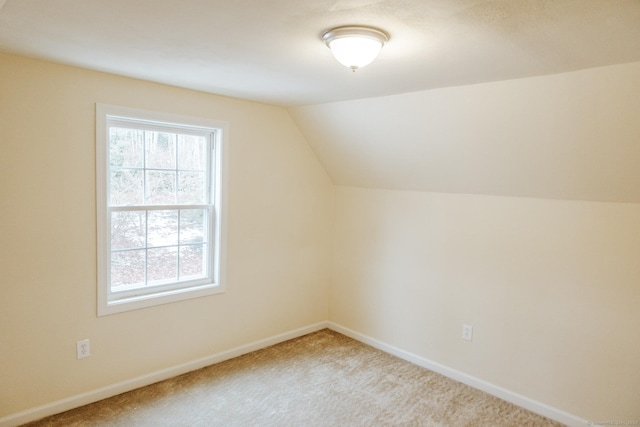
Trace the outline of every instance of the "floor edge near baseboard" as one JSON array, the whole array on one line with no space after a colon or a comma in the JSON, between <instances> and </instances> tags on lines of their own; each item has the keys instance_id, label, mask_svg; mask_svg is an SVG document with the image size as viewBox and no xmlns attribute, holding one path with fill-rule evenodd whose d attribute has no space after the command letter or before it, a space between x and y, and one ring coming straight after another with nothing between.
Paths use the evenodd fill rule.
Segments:
<instances>
[{"instance_id":1,"label":"floor edge near baseboard","mask_svg":"<svg viewBox=\"0 0 640 427\"><path fill-rule=\"evenodd\" d=\"M521 395L459 371L388 344L333 322L328 322L328 328L370 346L420 366L487 393L548 418L573 427L581 427L587 425L588 421L574 415Z\"/></svg>"},{"instance_id":2,"label":"floor edge near baseboard","mask_svg":"<svg viewBox=\"0 0 640 427\"><path fill-rule=\"evenodd\" d=\"M327 321L314 324L270 337L192 361L137 377L49 403L0 418L0 427L13 427L85 405L148 385L230 359L317 331L330 327Z\"/></svg>"}]
</instances>

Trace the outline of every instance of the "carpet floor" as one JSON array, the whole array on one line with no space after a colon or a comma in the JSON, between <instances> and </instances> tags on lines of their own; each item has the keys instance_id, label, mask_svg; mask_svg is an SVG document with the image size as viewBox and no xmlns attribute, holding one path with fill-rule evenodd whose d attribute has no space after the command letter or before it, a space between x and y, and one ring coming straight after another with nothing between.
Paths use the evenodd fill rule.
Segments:
<instances>
[{"instance_id":1,"label":"carpet floor","mask_svg":"<svg viewBox=\"0 0 640 427\"><path fill-rule=\"evenodd\" d=\"M507 402L334 332L326 329L145 387L30 423L29 427L52 426L190 426L223 426L228 427L263 426L267 427L406 426L559 426L562 425Z\"/></svg>"}]
</instances>

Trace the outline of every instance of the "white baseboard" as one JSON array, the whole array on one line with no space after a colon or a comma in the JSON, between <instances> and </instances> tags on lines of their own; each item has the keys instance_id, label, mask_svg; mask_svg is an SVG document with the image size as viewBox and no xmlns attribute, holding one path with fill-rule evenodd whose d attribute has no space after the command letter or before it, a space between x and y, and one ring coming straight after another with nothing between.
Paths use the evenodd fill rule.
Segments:
<instances>
[{"instance_id":1,"label":"white baseboard","mask_svg":"<svg viewBox=\"0 0 640 427\"><path fill-rule=\"evenodd\" d=\"M0 419L0 427L13 427L51 415L59 413L142 387L236 357L320 330L329 327L328 322L321 322L312 325L250 343L219 353L179 365L134 378L60 400L7 416Z\"/></svg>"},{"instance_id":2,"label":"white baseboard","mask_svg":"<svg viewBox=\"0 0 640 427\"><path fill-rule=\"evenodd\" d=\"M257 341L206 357L107 386L4 417L0 419L0 427L13 427L51 415L69 410L189 372L273 345L327 328L410 362L423 367L490 394L541 415L573 427L580 427L588 425L587 421L565 412L448 367L380 341L332 322L321 322L312 325Z\"/></svg>"},{"instance_id":3,"label":"white baseboard","mask_svg":"<svg viewBox=\"0 0 640 427\"><path fill-rule=\"evenodd\" d=\"M332 322L328 322L328 328L363 343L440 374L509 402L538 414L572 427L583 427L588 425L588 421L545 404L513 392L438 363L380 341Z\"/></svg>"}]
</instances>

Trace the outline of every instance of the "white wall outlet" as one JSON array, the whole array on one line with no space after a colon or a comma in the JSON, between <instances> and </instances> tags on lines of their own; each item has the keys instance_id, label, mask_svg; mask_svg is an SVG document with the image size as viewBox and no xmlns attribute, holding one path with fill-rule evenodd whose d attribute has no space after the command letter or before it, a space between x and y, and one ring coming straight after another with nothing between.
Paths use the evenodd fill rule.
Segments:
<instances>
[{"instance_id":1,"label":"white wall outlet","mask_svg":"<svg viewBox=\"0 0 640 427\"><path fill-rule=\"evenodd\" d=\"M85 340L77 341L77 359L81 359L89 357L91 355L90 348L90 343L89 339L83 339Z\"/></svg>"},{"instance_id":2,"label":"white wall outlet","mask_svg":"<svg viewBox=\"0 0 640 427\"><path fill-rule=\"evenodd\" d=\"M472 341L473 333L473 326L467 324L463 324L462 339L468 341Z\"/></svg>"}]
</instances>

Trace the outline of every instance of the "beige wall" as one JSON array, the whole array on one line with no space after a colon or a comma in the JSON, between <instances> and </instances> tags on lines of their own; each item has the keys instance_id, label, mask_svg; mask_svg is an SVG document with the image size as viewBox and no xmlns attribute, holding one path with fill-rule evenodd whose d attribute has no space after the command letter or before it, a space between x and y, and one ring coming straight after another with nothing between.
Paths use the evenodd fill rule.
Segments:
<instances>
[{"instance_id":1,"label":"beige wall","mask_svg":"<svg viewBox=\"0 0 640 427\"><path fill-rule=\"evenodd\" d=\"M333 185L288 114L284 109L6 55L0 55L0 289L0 417L186 362L327 319L331 216ZM224 120L230 123L227 293L100 318L96 317L95 102ZM75 341L90 338L93 356L76 361Z\"/></svg>"},{"instance_id":2,"label":"beige wall","mask_svg":"<svg viewBox=\"0 0 640 427\"><path fill-rule=\"evenodd\" d=\"M359 189L336 186L333 281L330 300L330 320L341 325L459 371L556 408L589 420L640 420L640 336L636 328L640 322L640 205ZM461 340L463 322L474 326L474 338L471 343Z\"/></svg>"}]
</instances>

